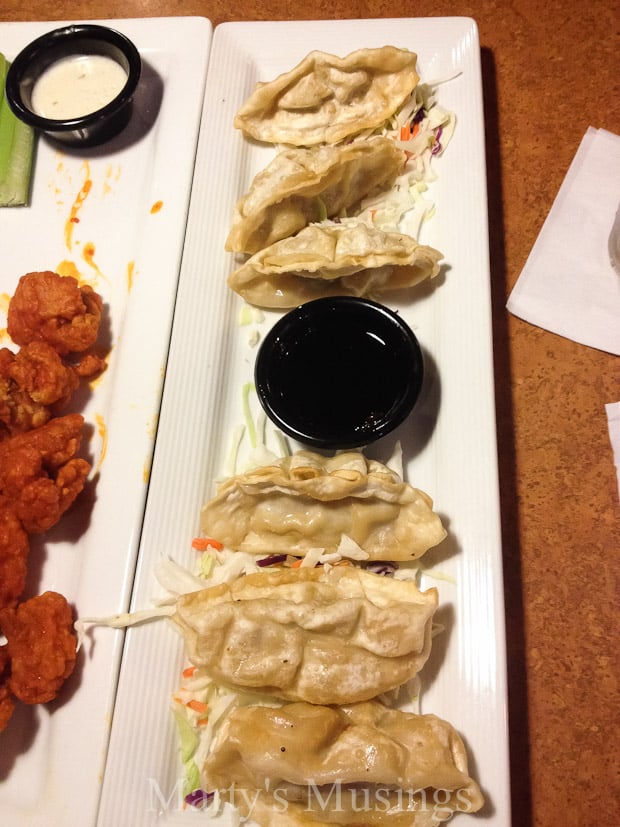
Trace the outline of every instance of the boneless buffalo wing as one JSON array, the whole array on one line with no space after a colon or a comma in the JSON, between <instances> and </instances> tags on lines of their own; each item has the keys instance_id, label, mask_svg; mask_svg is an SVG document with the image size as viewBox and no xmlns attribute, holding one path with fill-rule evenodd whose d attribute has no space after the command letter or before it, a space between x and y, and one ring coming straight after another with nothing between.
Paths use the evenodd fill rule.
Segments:
<instances>
[{"instance_id":1,"label":"boneless buffalo wing","mask_svg":"<svg viewBox=\"0 0 620 827\"><path fill-rule=\"evenodd\" d=\"M16 353L7 348L0 349L0 438L36 428L46 423L53 415L56 410L60 410L68 401L80 382L80 375L74 366L65 364L55 350L45 342L33 342L23 347Z\"/></svg>"},{"instance_id":2,"label":"boneless buffalo wing","mask_svg":"<svg viewBox=\"0 0 620 827\"><path fill-rule=\"evenodd\" d=\"M101 297L88 286L80 286L74 278L61 276L50 271L27 274L20 279L17 289L9 304L7 323L7 330L15 343L21 346L17 353L8 348L0 348L0 439L41 426L63 409L80 383L80 378L90 378L105 369L105 360L88 350L97 340L103 307Z\"/></svg>"},{"instance_id":3,"label":"boneless buffalo wing","mask_svg":"<svg viewBox=\"0 0 620 827\"><path fill-rule=\"evenodd\" d=\"M75 667L76 647L72 609L64 596L50 591L25 600L28 556L30 552L29 535L47 531L57 523L83 489L91 469L90 463L78 456L84 420L79 413L60 415L84 377L89 378L105 369L105 360L89 350L97 341L103 306L101 297L88 286L80 286L76 279L46 271L23 275L9 304L7 331L19 349L0 348L0 732L6 727L17 699L28 704L45 703L53 699Z\"/></svg>"},{"instance_id":4,"label":"boneless buffalo wing","mask_svg":"<svg viewBox=\"0 0 620 827\"><path fill-rule=\"evenodd\" d=\"M0 495L0 609L16 605L24 590L26 581L29 546L28 536L16 514L12 505L6 497Z\"/></svg>"},{"instance_id":5,"label":"boneless buffalo wing","mask_svg":"<svg viewBox=\"0 0 620 827\"><path fill-rule=\"evenodd\" d=\"M73 627L73 613L65 597L53 591L48 591L22 603L16 608L7 608L0 610L0 624L7 640L6 653L10 661L10 670L6 683L11 694L26 704L45 703L51 701L74 669L76 657L76 637Z\"/></svg>"},{"instance_id":6,"label":"boneless buffalo wing","mask_svg":"<svg viewBox=\"0 0 620 827\"><path fill-rule=\"evenodd\" d=\"M72 504L82 490L91 467L87 461L76 456L80 443L83 418L80 414L71 414L51 420L42 427L13 437L0 443L0 493L11 503L18 518L28 533L39 533L49 530Z\"/></svg>"},{"instance_id":7,"label":"boneless buffalo wing","mask_svg":"<svg viewBox=\"0 0 620 827\"><path fill-rule=\"evenodd\" d=\"M103 305L101 297L88 285L82 286L72 277L59 275L50 271L28 273L21 277L9 306L7 327L9 335L16 344L22 346L34 341L44 341L51 345L59 354L80 353L91 347L97 340Z\"/></svg>"},{"instance_id":8,"label":"boneless buffalo wing","mask_svg":"<svg viewBox=\"0 0 620 827\"><path fill-rule=\"evenodd\" d=\"M63 596L54 592L48 592L19 603L25 587L29 549L28 534L42 532L55 525L83 488L91 465L75 455L79 447L83 419L78 413L51 420L44 426L0 442L0 633L8 640L0 649L0 731L5 728L11 716L14 704L13 696L26 703L44 703L52 700L75 666L76 646L71 607Z\"/></svg>"}]
</instances>

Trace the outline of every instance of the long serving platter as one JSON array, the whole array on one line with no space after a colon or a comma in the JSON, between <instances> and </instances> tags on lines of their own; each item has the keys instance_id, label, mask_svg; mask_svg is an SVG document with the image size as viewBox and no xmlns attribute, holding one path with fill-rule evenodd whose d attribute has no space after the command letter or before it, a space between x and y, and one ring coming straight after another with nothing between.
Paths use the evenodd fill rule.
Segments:
<instances>
[{"instance_id":1,"label":"long serving platter","mask_svg":"<svg viewBox=\"0 0 620 827\"><path fill-rule=\"evenodd\" d=\"M83 442L94 468L86 491L57 527L43 538L33 538L29 567L28 596L51 589L64 593L79 615L123 612L129 605L148 484L186 224L212 30L211 22L202 18L153 18L97 21L128 34L141 52L143 69L129 125L118 137L97 148L71 151L57 147L41 136L37 142L30 205L0 210L0 285L3 315L22 273L52 269L91 285L104 297L103 345L109 350L108 368L83 399L70 407L84 414L89 438ZM74 673L55 702L42 708L19 705L0 739L0 822L13 827L92 825L96 821L124 634L111 632L85 642ZM0 23L0 49L10 61L35 37L64 24L60 22ZM12 347L5 332L0 345Z\"/></svg>"},{"instance_id":2,"label":"long serving platter","mask_svg":"<svg viewBox=\"0 0 620 827\"><path fill-rule=\"evenodd\" d=\"M223 248L235 203L273 151L245 140L233 127L233 115L256 84L289 69L314 48L343 56L354 49L392 44L417 52L422 82L444 81L439 88L440 104L456 113L457 128L445 154L436 160L437 179L428 190L437 210L423 228L420 240L442 250L447 266L432 287L421 287L406 300L386 301L407 319L422 343L426 367L425 388L412 416L396 433L371 448L369 454L385 460L400 439L408 482L430 493L449 530L449 539L424 558L423 585L437 585L441 596L438 620L444 628L422 673L421 710L445 717L464 735L472 771L488 801L480 815L456 817L499 827L510 824L504 614L495 426L482 90L478 33L474 20L450 18L231 23L216 27L212 43L195 172L157 440L141 538L131 609L148 609L162 593L154 573L164 557L191 568L195 553L190 540L198 533L200 508L226 470L237 427L245 421L243 390L252 379L257 342L279 315L243 313L243 302L225 286L235 261ZM205 817L182 803L182 774L170 706L183 662L183 642L166 621L157 621L132 627L126 633L98 820L100 827L187 824ZM108 645L111 629L93 630L96 647ZM275 449L274 435L267 426L266 440ZM249 448L241 439L240 454Z\"/></svg>"}]
</instances>

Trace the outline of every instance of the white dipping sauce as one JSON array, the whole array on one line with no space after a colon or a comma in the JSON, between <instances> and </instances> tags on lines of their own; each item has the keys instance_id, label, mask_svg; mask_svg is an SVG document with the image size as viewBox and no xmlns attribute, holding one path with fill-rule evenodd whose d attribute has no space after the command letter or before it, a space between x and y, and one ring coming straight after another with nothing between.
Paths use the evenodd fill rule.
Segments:
<instances>
[{"instance_id":1,"label":"white dipping sauce","mask_svg":"<svg viewBox=\"0 0 620 827\"><path fill-rule=\"evenodd\" d=\"M41 116L56 120L70 119L84 116L102 108L118 95L127 82L127 72L113 58L98 54L74 55L63 58L49 66L36 81L33 88L31 100L33 110Z\"/></svg>"}]
</instances>

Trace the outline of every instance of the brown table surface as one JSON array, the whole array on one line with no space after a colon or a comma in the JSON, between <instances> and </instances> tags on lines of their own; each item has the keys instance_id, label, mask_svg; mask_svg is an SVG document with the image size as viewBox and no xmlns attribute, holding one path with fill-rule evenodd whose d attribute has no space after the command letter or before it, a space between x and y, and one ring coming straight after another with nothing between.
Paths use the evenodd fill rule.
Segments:
<instances>
[{"instance_id":1,"label":"brown table surface","mask_svg":"<svg viewBox=\"0 0 620 827\"><path fill-rule=\"evenodd\" d=\"M398 17L471 16L478 22L481 43L486 117L495 364L508 641L513 812L513 827L584 827L617 824L618 754L614 746L620 718L617 693L618 641L614 588L620 542L618 494L604 405L620 399L620 362L616 357L575 343L511 317L505 309L505 301L523 266L588 125L620 133L620 49L618 5L612 0L545 2L538 0L486 0L476 3L423 0L394 7L381 0L351 1L306 0L302 5L283 0L87 0L29 0L0 0L0 21L199 15L213 21Z\"/></svg>"}]
</instances>

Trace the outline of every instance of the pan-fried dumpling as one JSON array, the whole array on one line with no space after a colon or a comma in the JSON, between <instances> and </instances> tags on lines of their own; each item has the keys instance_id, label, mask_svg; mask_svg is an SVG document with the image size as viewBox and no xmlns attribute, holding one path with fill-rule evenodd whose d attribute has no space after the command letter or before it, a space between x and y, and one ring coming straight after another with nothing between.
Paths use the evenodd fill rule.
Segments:
<instances>
[{"instance_id":1,"label":"pan-fried dumpling","mask_svg":"<svg viewBox=\"0 0 620 827\"><path fill-rule=\"evenodd\" d=\"M231 711L215 738L203 768L203 782L207 790L238 791L234 802L242 814L264 827L293 827L318 824L412 827L430 827L447 821L453 812L475 813L485 803L477 783L469 776L466 753L461 737L451 725L435 716L410 714L373 701L336 708L295 703L279 708L248 706Z\"/></svg>"},{"instance_id":2,"label":"pan-fried dumpling","mask_svg":"<svg viewBox=\"0 0 620 827\"><path fill-rule=\"evenodd\" d=\"M227 479L220 486L216 495L202 507L201 528L206 535L216 538L229 549L264 555L281 552L304 556L310 549L323 548L327 552L336 552L344 536L349 537L373 560L405 561L415 559L444 539L446 532L438 515L433 511L431 498L424 492L411 486L386 466L355 451L338 453L331 458L309 451L299 451L276 462Z\"/></svg>"},{"instance_id":3,"label":"pan-fried dumpling","mask_svg":"<svg viewBox=\"0 0 620 827\"><path fill-rule=\"evenodd\" d=\"M386 232L361 222L313 224L304 228L295 236L278 241L255 254L229 276L228 285L248 302L258 306L272 308L291 308L318 297L344 295L376 297L388 291L410 287L438 274L442 253L429 246L420 244L410 236L394 232Z\"/></svg>"},{"instance_id":4,"label":"pan-fried dumpling","mask_svg":"<svg viewBox=\"0 0 620 827\"><path fill-rule=\"evenodd\" d=\"M249 190L237 203L231 229L226 244L226 249L237 252L254 253L278 240L294 234L310 223L340 214L342 210L347 210L375 191L391 187L404 165L406 158L404 152L389 138L380 137L365 141L360 141L339 147L325 146L310 148L292 148L278 153L269 165L256 175Z\"/></svg>"},{"instance_id":5,"label":"pan-fried dumpling","mask_svg":"<svg viewBox=\"0 0 620 827\"><path fill-rule=\"evenodd\" d=\"M427 660L431 646L431 622L439 600L435 588L422 593L413 581L388 578L351 566L287 569L246 575L236 580L180 597L174 618L184 635L189 661L203 669L217 682L290 700L300 700L321 704L335 704L365 700L399 687L417 674Z\"/></svg>"},{"instance_id":6,"label":"pan-fried dumpling","mask_svg":"<svg viewBox=\"0 0 620 827\"><path fill-rule=\"evenodd\" d=\"M364 130L378 127L398 110L417 85L419 77L416 71L417 55L407 50L387 46L357 50L343 58L317 51L311 52L293 69L266 83L259 83L235 116L234 125L248 136L265 142L288 144L296 146L310 146L322 143L335 144Z\"/></svg>"}]
</instances>

